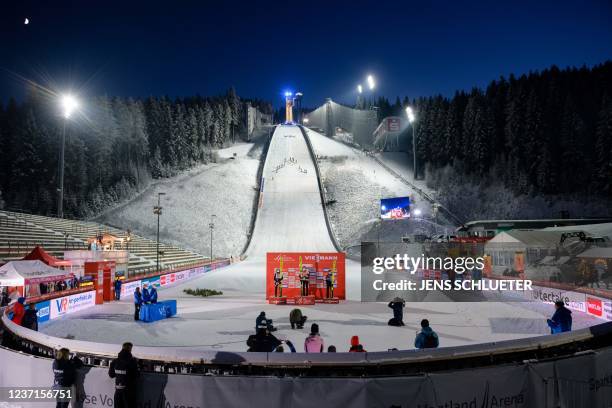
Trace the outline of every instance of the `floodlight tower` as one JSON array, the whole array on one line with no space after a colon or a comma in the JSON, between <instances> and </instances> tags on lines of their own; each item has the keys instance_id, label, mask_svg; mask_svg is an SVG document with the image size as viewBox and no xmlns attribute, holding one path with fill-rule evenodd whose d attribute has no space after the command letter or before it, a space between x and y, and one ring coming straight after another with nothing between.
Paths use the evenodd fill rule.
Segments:
<instances>
[{"instance_id":1,"label":"floodlight tower","mask_svg":"<svg viewBox=\"0 0 612 408\"><path fill-rule=\"evenodd\" d=\"M64 192L64 168L65 144L67 123L72 115L79 107L79 103L77 99L70 94L65 94L60 97L60 103L62 111L63 121L60 149L59 178L57 213L58 218L63 218L64 214L63 212Z\"/></svg>"}]
</instances>

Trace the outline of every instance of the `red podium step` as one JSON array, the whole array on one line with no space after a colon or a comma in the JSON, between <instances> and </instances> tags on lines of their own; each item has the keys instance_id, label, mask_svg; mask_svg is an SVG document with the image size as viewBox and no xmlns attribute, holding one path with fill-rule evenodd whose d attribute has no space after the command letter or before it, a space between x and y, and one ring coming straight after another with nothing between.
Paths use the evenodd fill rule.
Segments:
<instances>
[{"instance_id":1,"label":"red podium step","mask_svg":"<svg viewBox=\"0 0 612 408\"><path fill-rule=\"evenodd\" d=\"M329 304L339 304L339 298L333 297L335 298L330 298L316 299L316 303Z\"/></svg>"},{"instance_id":2,"label":"red podium step","mask_svg":"<svg viewBox=\"0 0 612 408\"><path fill-rule=\"evenodd\" d=\"M287 304L287 298L285 297L273 297L268 299L268 303L270 304L274 304L279 305Z\"/></svg>"}]
</instances>

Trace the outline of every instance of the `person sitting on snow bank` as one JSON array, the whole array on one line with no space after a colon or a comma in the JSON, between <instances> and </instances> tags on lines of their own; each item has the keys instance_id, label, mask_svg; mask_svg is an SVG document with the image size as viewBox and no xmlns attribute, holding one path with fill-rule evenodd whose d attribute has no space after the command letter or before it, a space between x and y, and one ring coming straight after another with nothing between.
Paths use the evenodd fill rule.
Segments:
<instances>
[{"instance_id":1,"label":"person sitting on snow bank","mask_svg":"<svg viewBox=\"0 0 612 408\"><path fill-rule=\"evenodd\" d=\"M439 339L437 333L434 332L429 325L429 322L426 318L421 321L421 331L417 335L415 339L415 346L417 349L430 348L437 348L439 345Z\"/></svg>"}]
</instances>

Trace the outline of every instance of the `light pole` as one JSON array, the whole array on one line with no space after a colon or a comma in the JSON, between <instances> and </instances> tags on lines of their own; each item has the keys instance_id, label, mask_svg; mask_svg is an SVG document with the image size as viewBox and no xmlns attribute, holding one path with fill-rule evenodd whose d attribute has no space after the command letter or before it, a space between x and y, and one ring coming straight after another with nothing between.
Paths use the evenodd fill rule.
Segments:
<instances>
[{"instance_id":1,"label":"light pole","mask_svg":"<svg viewBox=\"0 0 612 408\"><path fill-rule=\"evenodd\" d=\"M156 269L159 273L160 267L160 262L159 258L160 254L159 246L160 224L160 217L162 213L162 208L160 203L161 197L161 196L167 194L163 192L158 192L158 199L157 206L154 206L154 210L153 213L158 216L157 217L157 230L156 253Z\"/></svg>"},{"instance_id":2,"label":"light pole","mask_svg":"<svg viewBox=\"0 0 612 408\"><path fill-rule=\"evenodd\" d=\"M295 95L294 101L296 101L297 115L297 123L300 124L302 120L302 101L303 93L299 92L298 91Z\"/></svg>"},{"instance_id":3,"label":"light pole","mask_svg":"<svg viewBox=\"0 0 612 408\"><path fill-rule=\"evenodd\" d=\"M413 176L416 181L417 179L417 163L416 146L415 127L414 123L416 118L413 109L408 105L405 110L407 115L408 122L409 122L412 128L412 134L413 160Z\"/></svg>"},{"instance_id":4,"label":"light pole","mask_svg":"<svg viewBox=\"0 0 612 408\"><path fill-rule=\"evenodd\" d=\"M367 81L368 87L371 92L372 102L372 107L376 108L376 102L374 92L375 86L376 88L376 83L374 78L372 75L368 75L367 77Z\"/></svg>"},{"instance_id":5,"label":"light pole","mask_svg":"<svg viewBox=\"0 0 612 408\"><path fill-rule=\"evenodd\" d=\"M215 226L214 221L216 217L215 213L211 215L211 220L209 224L210 232L210 260L212 266L213 256L213 233Z\"/></svg>"},{"instance_id":6,"label":"light pole","mask_svg":"<svg viewBox=\"0 0 612 408\"><path fill-rule=\"evenodd\" d=\"M363 89L362 85L360 83L357 87L357 93L358 91L357 100L357 109L363 109L362 97Z\"/></svg>"},{"instance_id":7,"label":"light pole","mask_svg":"<svg viewBox=\"0 0 612 408\"><path fill-rule=\"evenodd\" d=\"M65 146L66 130L67 122L78 107L78 102L76 98L69 94L61 96L60 102L62 109L63 122L62 127L60 150L59 175L59 181L57 210L58 218L63 218L64 177L64 168Z\"/></svg>"}]
</instances>

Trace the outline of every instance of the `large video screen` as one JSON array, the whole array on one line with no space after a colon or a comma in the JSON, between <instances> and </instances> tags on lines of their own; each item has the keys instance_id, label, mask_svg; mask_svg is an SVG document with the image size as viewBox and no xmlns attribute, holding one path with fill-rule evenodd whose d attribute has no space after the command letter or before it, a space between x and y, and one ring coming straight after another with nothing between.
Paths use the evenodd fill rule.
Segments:
<instances>
[{"instance_id":1,"label":"large video screen","mask_svg":"<svg viewBox=\"0 0 612 408\"><path fill-rule=\"evenodd\" d=\"M403 219L410 218L410 197L396 197L392 198L381 199L381 203L380 207L381 211L381 219Z\"/></svg>"}]
</instances>

